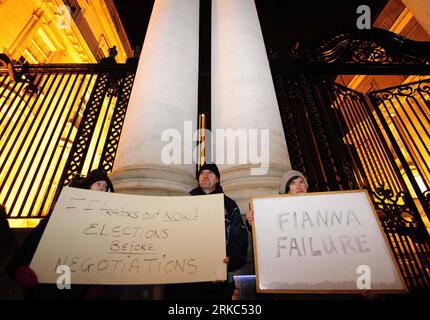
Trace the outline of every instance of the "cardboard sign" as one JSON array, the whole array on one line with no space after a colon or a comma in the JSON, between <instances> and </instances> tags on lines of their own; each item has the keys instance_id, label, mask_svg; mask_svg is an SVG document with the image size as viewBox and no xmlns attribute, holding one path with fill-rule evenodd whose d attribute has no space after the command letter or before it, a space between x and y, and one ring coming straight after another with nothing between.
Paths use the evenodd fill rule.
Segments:
<instances>
[{"instance_id":1,"label":"cardboard sign","mask_svg":"<svg viewBox=\"0 0 430 320\"><path fill-rule=\"evenodd\" d=\"M398 292L404 291L405 287L374 210L366 191L348 191L340 192L311 193L296 195L284 195L252 198L254 214L253 234L257 281L257 292L328 292L357 292L363 290Z\"/></svg>"},{"instance_id":2,"label":"cardboard sign","mask_svg":"<svg viewBox=\"0 0 430 320\"><path fill-rule=\"evenodd\" d=\"M223 194L202 196L168 197L141 196L100 192L71 188L64 188L52 214L31 264L41 283L55 283L62 272L57 273L57 268L62 265L69 266L72 284L154 284L226 280L226 264L222 262L226 255Z\"/></svg>"}]
</instances>

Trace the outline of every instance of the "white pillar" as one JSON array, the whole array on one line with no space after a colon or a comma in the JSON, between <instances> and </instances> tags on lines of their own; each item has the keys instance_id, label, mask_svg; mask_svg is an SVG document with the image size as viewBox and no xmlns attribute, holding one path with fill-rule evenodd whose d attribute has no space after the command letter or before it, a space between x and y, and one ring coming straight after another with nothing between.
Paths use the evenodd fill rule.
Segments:
<instances>
[{"instance_id":1,"label":"white pillar","mask_svg":"<svg viewBox=\"0 0 430 320\"><path fill-rule=\"evenodd\" d=\"M428 0L402 0L406 7L411 11L413 15L430 37L430 1Z\"/></svg>"},{"instance_id":2,"label":"white pillar","mask_svg":"<svg viewBox=\"0 0 430 320\"><path fill-rule=\"evenodd\" d=\"M219 163L222 184L226 193L237 201L243 213L248 207L249 195L278 193L280 178L285 171L290 168L289 157L267 55L255 5L253 0L212 0L212 93L212 130L213 134L218 129L232 129L238 133L241 128L242 133L246 131L249 142L250 133L249 129L259 130L259 140L261 136L261 129L270 129L270 142L267 150L259 150L259 152L269 152L270 167L267 173L263 175L252 175L250 161L243 164L237 156L235 164L228 164L226 157L223 164ZM235 153L239 153L240 147L236 140Z\"/></svg>"},{"instance_id":3,"label":"white pillar","mask_svg":"<svg viewBox=\"0 0 430 320\"><path fill-rule=\"evenodd\" d=\"M152 12L136 75L120 142L111 177L116 191L125 193L163 195L179 195L186 194L196 185L195 174L195 165L188 159L184 162L184 148L182 148L181 164L167 164L161 159L162 151L172 140L161 141L162 134L168 129L175 130L181 134L180 145L188 144L187 158L192 145L192 139L184 132L184 121L192 121L193 125L188 132L194 132L197 115L199 23L199 0L156 0Z\"/></svg>"}]
</instances>

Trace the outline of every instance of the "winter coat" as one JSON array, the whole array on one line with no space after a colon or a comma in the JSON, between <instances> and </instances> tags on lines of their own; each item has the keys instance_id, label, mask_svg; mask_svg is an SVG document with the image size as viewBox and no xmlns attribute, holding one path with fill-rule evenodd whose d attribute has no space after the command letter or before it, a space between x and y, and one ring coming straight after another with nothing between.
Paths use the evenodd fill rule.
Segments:
<instances>
[{"instance_id":1,"label":"winter coat","mask_svg":"<svg viewBox=\"0 0 430 320\"><path fill-rule=\"evenodd\" d=\"M240 269L246 262L248 242L248 235L246 227L241 215L239 208L235 201L224 194L225 223L226 243L226 251L229 258L227 269L229 271L234 271ZM199 187L194 189L189 193L192 195L206 195L206 193ZM218 183L216 189L210 194L215 194L224 193L222 188Z\"/></svg>"},{"instance_id":2,"label":"winter coat","mask_svg":"<svg viewBox=\"0 0 430 320\"><path fill-rule=\"evenodd\" d=\"M235 286L233 276L233 271L240 269L245 264L246 260L248 241L248 232L241 216L239 208L235 201L224 194L225 224L226 250L229 261L227 266L228 276L227 281L219 282L209 282L187 283L166 285L164 299L169 300L231 300ZM191 195L206 195L202 189L199 187L190 192ZM211 194L223 193L222 187L218 183L216 189Z\"/></svg>"}]
</instances>

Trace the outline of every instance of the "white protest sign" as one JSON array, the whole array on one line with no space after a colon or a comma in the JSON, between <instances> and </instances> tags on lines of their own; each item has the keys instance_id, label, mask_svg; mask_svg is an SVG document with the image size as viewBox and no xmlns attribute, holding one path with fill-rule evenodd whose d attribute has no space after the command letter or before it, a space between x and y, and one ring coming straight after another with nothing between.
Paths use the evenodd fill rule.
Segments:
<instances>
[{"instance_id":1,"label":"white protest sign","mask_svg":"<svg viewBox=\"0 0 430 320\"><path fill-rule=\"evenodd\" d=\"M226 264L222 262L226 255L223 194L200 196L178 197L164 197L142 196L109 193L71 188L64 188L59 198L30 266L36 272L40 283L55 283L59 276L56 272L58 266L65 265L71 267L71 284L153 284L226 280Z\"/></svg>"},{"instance_id":2,"label":"white protest sign","mask_svg":"<svg viewBox=\"0 0 430 320\"><path fill-rule=\"evenodd\" d=\"M405 290L404 284L375 214L366 191L347 191L343 192L312 193L296 195L285 195L262 197L256 197L252 199L254 214L254 253L256 265L257 292L352 292L364 289L382 291L399 292Z\"/></svg>"}]
</instances>

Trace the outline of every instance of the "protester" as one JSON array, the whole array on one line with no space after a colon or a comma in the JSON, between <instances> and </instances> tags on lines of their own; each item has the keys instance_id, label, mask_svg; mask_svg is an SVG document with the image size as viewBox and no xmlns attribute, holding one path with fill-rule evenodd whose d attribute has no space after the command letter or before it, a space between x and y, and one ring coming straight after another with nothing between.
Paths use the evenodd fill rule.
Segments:
<instances>
[{"instance_id":1,"label":"protester","mask_svg":"<svg viewBox=\"0 0 430 320\"><path fill-rule=\"evenodd\" d=\"M279 194L290 194L307 193L308 189L308 184L305 176L300 171L294 170L290 170L285 173L281 179L279 190ZM249 210L246 215L247 221L250 227L252 226L254 218L254 214L253 210Z\"/></svg>"},{"instance_id":2,"label":"protester","mask_svg":"<svg viewBox=\"0 0 430 320\"><path fill-rule=\"evenodd\" d=\"M56 284L39 284L37 275L30 267L31 261L35 253L44 231L47 225L50 215L40 221L37 227L32 230L27 237L22 245L15 252L11 260L6 268L6 272L15 280L18 285L22 287L25 299L49 299L64 300L87 299L96 299L101 297L106 289L101 286L71 285L71 289L58 289ZM78 183L75 181L70 183L75 187L106 192L114 192L113 186L107 175L101 170L94 170L83 180Z\"/></svg>"},{"instance_id":3,"label":"protester","mask_svg":"<svg viewBox=\"0 0 430 320\"><path fill-rule=\"evenodd\" d=\"M281 179L279 190L279 194L293 194L308 193L308 185L306 177L300 171L294 170L290 170L285 173ZM320 299L321 297L317 295L313 294L309 294L306 296L302 295L286 294L275 294L271 295L265 294L255 294L260 299L266 299L266 298L279 300L278 299ZM254 214L253 210L249 210L246 215L248 227L252 227L254 220ZM361 297L367 299L374 299L378 297L378 296L368 291L364 291L361 293ZM385 218L385 213L380 210L376 210L377 215L381 219Z\"/></svg>"}]
</instances>

